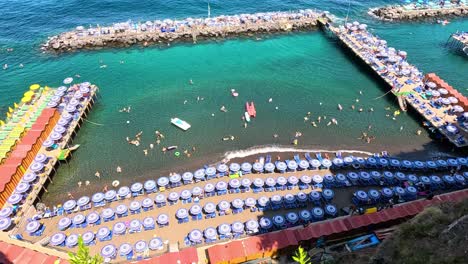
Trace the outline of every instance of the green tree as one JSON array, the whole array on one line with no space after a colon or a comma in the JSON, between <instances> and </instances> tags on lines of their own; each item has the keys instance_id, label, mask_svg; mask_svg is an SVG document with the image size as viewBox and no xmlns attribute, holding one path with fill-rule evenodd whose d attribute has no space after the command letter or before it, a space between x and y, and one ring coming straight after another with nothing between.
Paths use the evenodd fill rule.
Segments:
<instances>
[{"instance_id":1,"label":"green tree","mask_svg":"<svg viewBox=\"0 0 468 264\"><path fill-rule=\"evenodd\" d=\"M85 247L83 240L81 236L79 236L78 241L78 249L77 253L75 253L69 252L70 260L68 261L72 264L102 264L103 262L103 258L98 254L94 256L90 256L89 249L86 245Z\"/></svg>"},{"instance_id":2,"label":"green tree","mask_svg":"<svg viewBox=\"0 0 468 264\"><path fill-rule=\"evenodd\" d=\"M297 250L295 252L294 256L292 257L294 261L300 264L311 264L311 260L307 253L302 246L299 246Z\"/></svg>"}]
</instances>

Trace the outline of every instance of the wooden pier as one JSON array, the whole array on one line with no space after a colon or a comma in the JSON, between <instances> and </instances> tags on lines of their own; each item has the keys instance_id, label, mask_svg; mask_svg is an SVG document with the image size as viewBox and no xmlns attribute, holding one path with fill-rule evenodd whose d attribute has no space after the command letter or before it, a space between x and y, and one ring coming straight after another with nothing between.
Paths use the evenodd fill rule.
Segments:
<instances>
[{"instance_id":1,"label":"wooden pier","mask_svg":"<svg viewBox=\"0 0 468 264\"><path fill-rule=\"evenodd\" d=\"M59 111L55 108L45 108L40 116L46 118L46 122L34 124L23 139L23 143L32 145L31 149L27 158L25 158L19 166L15 175L19 175L20 178L27 174L30 170L29 166L37 155L44 154L48 157L48 161L45 165L43 171L38 176L39 180L33 186L29 194L24 198L24 202L18 209L14 222L15 226L10 233L16 232L18 227L24 223L31 217L37 213L34 205L39 198L39 194L43 191L47 191L45 186L48 182L52 182L51 176L56 172L56 168L59 163L59 156L64 153L68 154L67 150L69 145L87 114L93 106L97 94L98 88L94 85L90 85L89 97L82 102L83 106L74 116L67 129L63 134L60 142L56 143L56 147L52 150L42 145L51 134L61 115ZM1 207L8 205L8 201L1 203ZM6 189L1 194L11 191L12 190ZM29 165L22 164L27 161ZM50 90L53 92L57 90Z\"/></svg>"},{"instance_id":2,"label":"wooden pier","mask_svg":"<svg viewBox=\"0 0 468 264\"><path fill-rule=\"evenodd\" d=\"M447 46L453 49L458 50L462 52L468 57L468 32L459 32L452 34L448 41L447 42Z\"/></svg>"},{"instance_id":3,"label":"wooden pier","mask_svg":"<svg viewBox=\"0 0 468 264\"><path fill-rule=\"evenodd\" d=\"M367 26L354 22L353 24L348 23L344 26L335 26L328 24L325 25L341 42L344 46L348 48L375 73L387 84L391 87L391 93L396 96L403 111L406 111L406 106L410 105L429 123L457 147L464 147L468 145L468 131L464 125L459 122L458 116L464 113L468 108L465 106L459 106L464 109L456 115L451 113L453 105L447 104L436 105L434 98L430 100L426 95L425 90L426 84L423 74L417 68L406 61L406 52L387 47L387 42L378 38L367 31Z\"/></svg>"},{"instance_id":4,"label":"wooden pier","mask_svg":"<svg viewBox=\"0 0 468 264\"><path fill-rule=\"evenodd\" d=\"M309 30L317 27L317 18L326 17L327 13L308 9L288 12L272 12L215 17L211 18L189 18L182 20L173 20L169 19L134 23L135 22L116 23L111 26L85 28L80 25L74 30L50 37L41 49L48 51L60 52L109 47L126 47L138 44L144 46L155 44L162 44L166 46L175 41L191 42L195 43L200 39L213 39L224 38L232 36L249 35L257 33L264 34L279 32L287 32L297 30Z\"/></svg>"}]
</instances>

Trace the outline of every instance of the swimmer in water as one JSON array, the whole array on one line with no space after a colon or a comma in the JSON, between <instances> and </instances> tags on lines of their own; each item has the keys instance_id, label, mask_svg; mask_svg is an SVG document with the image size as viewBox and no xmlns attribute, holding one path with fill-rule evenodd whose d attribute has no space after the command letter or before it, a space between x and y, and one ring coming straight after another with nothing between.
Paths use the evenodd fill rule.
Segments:
<instances>
[{"instance_id":1,"label":"swimmer in water","mask_svg":"<svg viewBox=\"0 0 468 264\"><path fill-rule=\"evenodd\" d=\"M189 81L190 86L191 85L193 85L193 80L191 78Z\"/></svg>"}]
</instances>

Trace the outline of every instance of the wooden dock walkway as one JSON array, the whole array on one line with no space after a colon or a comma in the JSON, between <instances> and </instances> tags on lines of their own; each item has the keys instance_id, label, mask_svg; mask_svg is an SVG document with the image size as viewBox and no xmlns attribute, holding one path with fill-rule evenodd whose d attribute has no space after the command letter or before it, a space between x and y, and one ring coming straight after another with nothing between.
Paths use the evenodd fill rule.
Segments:
<instances>
[{"instance_id":1,"label":"wooden dock walkway","mask_svg":"<svg viewBox=\"0 0 468 264\"><path fill-rule=\"evenodd\" d=\"M457 147L463 147L468 145L468 130L457 121L458 116L451 113L452 106L450 104L446 105L435 105L433 100L428 99L423 92L426 84L421 71L406 61L406 52L387 47L387 42L378 38L367 31L367 26L354 21L354 24L349 23L344 26L325 25L338 39L369 67L375 73L391 87L391 92L399 99L400 107L406 112L406 105L410 105L428 122ZM457 128L457 133L453 133L451 127L447 130L448 126L453 126ZM464 107L462 114L468 110Z\"/></svg>"},{"instance_id":2,"label":"wooden dock walkway","mask_svg":"<svg viewBox=\"0 0 468 264\"><path fill-rule=\"evenodd\" d=\"M447 42L447 46L456 50L462 51L467 57L468 59L468 32L457 32L453 34L452 34L448 41Z\"/></svg>"},{"instance_id":3,"label":"wooden dock walkway","mask_svg":"<svg viewBox=\"0 0 468 264\"><path fill-rule=\"evenodd\" d=\"M37 212L35 206L37 200L41 200L39 196L42 190L46 190L45 186L48 182L52 182L51 175L55 173L56 169L59 164L59 160L58 158L61 151L68 148L83 120L87 115L94 103L97 95L98 87L91 84L90 95L88 99L86 99L85 104L75 116L76 118L72 120L62 138L60 143L57 144L57 148L53 150L48 150L48 148L43 146L41 147L36 156L40 154L45 154L49 159L42 173L38 175L39 179L37 183L35 183L32 190L25 199L25 201L19 208L14 221L16 226L12 229L10 233L14 233L18 231L18 228L27 223L27 219L33 217ZM28 169L23 173L26 174L31 171Z\"/></svg>"}]
</instances>

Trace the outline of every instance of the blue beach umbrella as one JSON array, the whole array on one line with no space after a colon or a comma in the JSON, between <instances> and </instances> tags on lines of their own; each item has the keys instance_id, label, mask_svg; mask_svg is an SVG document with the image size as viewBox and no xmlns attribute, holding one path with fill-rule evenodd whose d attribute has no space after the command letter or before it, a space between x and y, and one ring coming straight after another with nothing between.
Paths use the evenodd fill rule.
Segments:
<instances>
[{"instance_id":1,"label":"blue beach umbrella","mask_svg":"<svg viewBox=\"0 0 468 264\"><path fill-rule=\"evenodd\" d=\"M368 196L373 200L375 201L379 200L381 195L380 192L374 189L370 189L368 192Z\"/></svg>"},{"instance_id":2,"label":"blue beach umbrella","mask_svg":"<svg viewBox=\"0 0 468 264\"><path fill-rule=\"evenodd\" d=\"M157 218L157 220L158 224L163 225L167 224L169 220L169 218L167 214L160 214Z\"/></svg>"},{"instance_id":3,"label":"blue beach umbrella","mask_svg":"<svg viewBox=\"0 0 468 264\"><path fill-rule=\"evenodd\" d=\"M419 178L420 182L421 182L426 185L430 184L431 182L430 178L426 176L422 176Z\"/></svg>"},{"instance_id":4,"label":"blue beach umbrella","mask_svg":"<svg viewBox=\"0 0 468 264\"><path fill-rule=\"evenodd\" d=\"M337 215L338 211L335 205L331 204L327 204L325 207L325 212L328 216L335 217Z\"/></svg>"},{"instance_id":5,"label":"blue beach umbrella","mask_svg":"<svg viewBox=\"0 0 468 264\"><path fill-rule=\"evenodd\" d=\"M313 216L315 220L319 220L323 219L324 215L324 210L322 208L318 207L313 207L311 211L312 215Z\"/></svg>"},{"instance_id":6,"label":"blue beach umbrella","mask_svg":"<svg viewBox=\"0 0 468 264\"><path fill-rule=\"evenodd\" d=\"M296 196L298 201L301 202L306 202L308 198L307 199L307 195L303 192L298 192Z\"/></svg>"},{"instance_id":7,"label":"blue beach umbrella","mask_svg":"<svg viewBox=\"0 0 468 264\"><path fill-rule=\"evenodd\" d=\"M342 167L344 165L344 161L340 158L334 158L332 161L333 165L335 165L337 167Z\"/></svg>"},{"instance_id":8,"label":"blue beach umbrella","mask_svg":"<svg viewBox=\"0 0 468 264\"><path fill-rule=\"evenodd\" d=\"M300 210L299 216L301 219L302 220L306 222L311 220L312 218L311 212L307 210L302 210L301 212Z\"/></svg>"},{"instance_id":9,"label":"blue beach umbrella","mask_svg":"<svg viewBox=\"0 0 468 264\"><path fill-rule=\"evenodd\" d=\"M377 160L373 157L369 157L368 159L367 157L367 163L372 166L375 166L377 164Z\"/></svg>"},{"instance_id":10,"label":"blue beach umbrella","mask_svg":"<svg viewBox=\"0 0 468 264\"><path fill-rule=\"evenodd\" d=\"M344 174L338 173L340 174L336 174L335 177L336 181L342 184L346 184L345 183L347 180L346 176Z\"/></svg>"},{"instance_id":11,"label":"blue beach umbrella","mask_svg":"<svg viewBox=\"0 0 468 264\"><path fill-rule=\"evenodd\" d=\"M447 163L449 166L456 167L459 165L456 159L455 159L449 158L451 159L447 159Z\"/></svg>"},{"instance_id":12,"label":"blue beach umbrella","mask_svg":"<svg viewBox=\"0 0 468 264\"><path fill-rule=\"evenodd\" d=\"M189 172L186 172L182 174L182 179L187 182L189 182L193 181L194 176L193 173Z\"/></svg>"},{"instance_id":13,"label":"blue beach umbrella","mask_svg":"<svg viewBox=\"0 0 468 264\"><path fill-rule=\"evenodd\" d=\"M468 162L468 160L466 158L460 157L458 159L457 157L457 162L461 165L466 166Z\"/></svg>"},{"instance_id":14,"label":"blue beach umbrella","mask_svg":"<svg viewBox=\"0 0 468 264\"><path fill-rule=\"evenodd\" d=\"M264 167L264 168L267 172L271 172L270 173L274 171L275 167L276 166L272 163L266 163Z\"/></svg>"},{"instance_id":15,"label":"blue beach umbrella","mask_svg":"<svg viewBox=\"0 0 468 264\"><path fill-rule=\"evenodd\" d=\"M354 161L352 157L348 156L346 158L345 156L343 160L345 165L351 165Z\"/></svg>"},{"instance_id":16,"label":"blue beach umbrella","mask_svg":"<svg viewBox=\"0 0 468 264\"><path fill-rule=\"evenodd\" d=\"M381 191L382 195L387 198L392 198L394 196L394 192L389 188L383 188Z\"/></svg>"},{"instance_id":17,"label":"blue beach umbrella","mask_svg":"<svg viewBox=\"0 0 468 264\"><path fill-rule=\"evenodd\" d=\"M259 222L260 226L264 229L270 229L273 225L272 220L270 218L266 217L262 217Z\"/></svg>"},{"instance_id":18,"label":"blue beach umbrella","mask_svg":"<svg viewBox=\"0 0 468 264\"><path fill-rule=\"evenodd\" d=\"M428 161L426 162L427 166L427 167L432 168L437 168L437 164L433 161Z\"/></svg>"},{"instance_id":19,"label":"blue beach umbrella","mask_svg":"<svg viewBox=\"0 0 468 264\"><path fill-rule=\"evenodd\" d=\"M252 167L253 167L253 170L257 172L263 172L264 168L263 164L259 163L260 162L255 162Z\"/></svg>"},{"instance_id":20,"label":"blue beach umbrella","mask_svg":"<svg viewBox=\"0 0 468 264\"><path fill-rule=\"evenodd\" d=\"M310 192L309 196L312 201L320 201L321 197L320 193L316 191L311 191L313 192Z\"/></svg>"},{"instance_id":21,"label":"blue beach umbrella","mask_svg":"<svg viewBox=\"0 0 468 264\"><path fill-rule=\"evenodd\" d=\"M203 169L198 169L200 170L196 170L194 173L194 175L195 179L202 180L206 179L205 178L205 170Z\"/></svg>"},{"instance_id":22,"label":"blue beach umbrella","mask_svg":"<svg viewBox=\"0 0 468 264\"><path fill-rule=\"evenodd\" d=\"M153 180L149 180L144 183L144 187L145 191L150 192L154 191L156 188L156 182Z\"/></svg>"},{"instance_id":23,"label":"blue beach umbrella","mask_svg":"<svg viewBox=\"0 0 468 264\"><path fill-rule=\"evenodd\" d=\"M394 187L394 193L400 196L404 196L406 194L405 190L401 187L397 186L398 187Z\"/></svg>"},{"instance_id":24,"label":"blue beach umbrella","mask_svg":"<svg viewBox=\"0 0 468 264\"><path fill-rule=\"evenodd\" d=\"M250 179L246 178L242 178L241 183L242 186L246 188L250 188L250 187L252 183Z\"/></svg>"},{"instance_id":25,"label":"blue beach umbrella","mask_svg":"<svg viewBox=\"0 0 468 264\"><path fill-rule=\"evenodd\" d=\"M415 167L419 169L424 169L426 165L424 165L426 164L420 161L415 161L413 162Z\"/></svg>"},{"instance_id":26,"label":"blue beach umbrella","mask_svg":"<svg viewBox=\"0 0 468 264\"><path fill-rule=\"evenodd\" d=\"M404 173L400 172L396 172L394 175L398 181L402 182L407 180L407 176Z\"/></svg>"},{"instance_id":27,"label":"blue beach umbrella","mask_svg":"<svg viewBox=\"0 0 468 264\"><path fill-rule=\"evenodd\" d=\"M219 164L217 167L217 171L221 173L226 173L228 169L228 166L225 164Z\"/></svg>"},{"instance_id":28,"label":"blue beach umbrella","mask_svg":"<svg viewBox=\"0 0 468 264\"><path fill-rule=\"evenodd\" d=\"M323 189L322 191L322 195L325 200L332 200L334 198L334 194L333 190L329 189Z\"/></svg>"},{"instance_id":29,"label":"blue beach umbrella","mask_svg":"<svg viewBox=\"0 0 468 264\"><path fill-rule=\"evenodd\" d=\"M250 163L246 162L245 162L241 164L241 168L242 172L246 173L250 173L252 169L252 165Z\"/></svg>"},{"instance_id":30,"label":"blue beach umbrella","mask_svg":"<svg viewBox=\"0 0 468 264\"><path fill-rule=\"evenodd\" d=\"M292 224L296 224L299 219L299 215L298 217L297 213L293 212L290 212L286 214L286 217L287 221L291 223Z\"/></svg>"},{"instance_id":31,"label":"blue beach umbrella","mask_svg":"<svg viewBox=\"0 0 468 264\"><path fill-rule=\"evenodd\" d=\"M280 215L275 215L277 216L274 216L272 220L273 220L273 222L276 226L280 226L284 224L285 222L285 221L284 217Z\"/></svg>"},{"instance_id":32,"label":"blue beach umbrella","mask_svg":"<svg viewBox=\"0 0 468 264\"><path fill-rule=\"evenodd\" d=\"M389 163L387 159L383 158L379 158L378 161L379 164L384 167L388 165L388 163Z\"/></svg>"},{"instance_id":33,"label":"blue beach umbrella","mask_svg":"<svg viewBox=\"0 0 468 264\"><path fill-rule=\"evenodd\" d=\"M277 162L276 166L277 170L281 172L286 170L287 166L285 162L279 161L281 162Z\"/></svg>"},{"instance_id":34,"label":"blue beach umbrella","mask_svg":"<svg viewBox=\"0 0 468 264\"><path fill-rule=\"evenodd\" d=\"M354 172L349 172L347 175L348 179L353 182L357 181L359 178L358 174Z\"/></svg>"},{"instance_id":35,"label":"blue beach umbrella","mask_svg":"<svg viewBox=\"0 0 468 264\"><path fill-rule=\"evenodd\" d=\"M305 160L300 160L299 164L297 165L303 170L305 170L309 168L309 162Z\"/></svg>"},{"instance_id":36,"label":"blue beach umbrella","mask_svg":"<svg viewBox=\"0 0 468 264\"><path fill-rule=\"evenodd\" d=\"M407 175L408 181L412 183L413 184L415 184L419 182L419 178L415 175L411 174L409 175Z\"/></svg>"},{"instance_id":37,"label":"blue beach umbrella","mask_svg":"<svg viewBox=\"0 0 468 264\"><path fill-rule=\"evenodd\" d=\"M363 171L359 173L359 178L362 180L367 181L371 179L371 177L369 173L365 171Z\"/></svg>"},{"instance_id":38,"label":"blue beach umbrella","mask_svg":"<svg viewBox=\"0 0 468 264\"><path fill-rule=\"evenodd\" d=\"M126 186L122 186L120 189L119 187L118 194L120 198L124 198L128 195L130 194L130 188Z\"/></svg>"},{"instance_id":39,"label":"blue beach umbrella","mask_svg":"<svg viewBox=\"0 0 468 264\"><path fill-rule=\"evenodd\" d=\"M240 165L237 163L231 163L229 166L230 171L235 173L239 171L240 169Z\"/></svg>"},{"instance_id":40,"label":"blue beach umbrella","mask_svg":"<svg viewBox=\"0 0 468 264\"><path fill-rule=\"evenodd\" d=\"M292 160L288 162L287 165L288 169L292 171L295 171L297 169L298 165L294 160Z\"/></svg>"},{"instance_id":41,"label":"blue beach umbrella","mask_svg":"<svg viewBox=\"0 0 468 264\"><path fill-rule=\"evenodd\" d=\"M6 230L10 228L12 224L12 222L11 218L7 217L1 217L0 220L0 231L2 231Z\"/></svg>"},{"instance_id":42,"label":"blue beach umbrella","mask_svg":"<svg viewBox=\"0 0 468 264\"><path fill-rule=\"evenodd\" d=\"M211 177L215 176L216 174L216 168L214 167L209 167L205 169L205 172L206 176Z\"/></svg>"}]
</instances>

